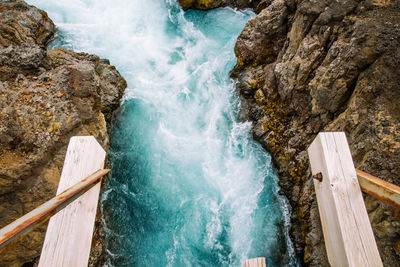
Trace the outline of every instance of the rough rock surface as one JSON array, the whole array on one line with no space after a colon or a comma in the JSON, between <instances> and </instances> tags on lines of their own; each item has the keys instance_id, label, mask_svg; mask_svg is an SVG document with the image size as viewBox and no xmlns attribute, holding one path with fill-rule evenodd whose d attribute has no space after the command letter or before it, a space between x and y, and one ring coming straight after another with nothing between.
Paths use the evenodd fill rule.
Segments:
<instances>
[{"instance_id":1,"label":"rough rock surface","mask_svg":"<svg viewBox=\"0 0 400 267\"><path fill-rule=\"evenodd\" d=\"M356 167L395 184L400 185L400 86L400 0L335 1L331 0L276 0L267 2L257 16L249 21L239 37L235 49L238 61L232 75L237 81L237 88L242 101L242 119L254 121L253 135L273 156L280 178L280 184L292 207L292 235L298 255L310 266L324 266L328 265L306 150L319 131L342 131L346 133ZM365 201L381 256L385 266L400 266L400 213L371 197L366 196Z\"/></svg>"},{"instance_id":2,"label":"rough rock surface","mask_svg":"<svg viewBox=\"0 0 400 267\"><path fill-rule=\"evenodd\" d=\"M19 0L5 2L0 0L0 180L0 227L2 227L38 206L55 195L69 138L75 135L93 135L103 147L107 148L109 138L107 130L113 111L118 108L120 99L126 86L126 82L109 62L96 56L62 49L46 50L47 44L53 39L56 29L46 13ZM0 253L0 266L20 266L25 263L34 261L40 254L46 226L41 226L21 240ZM93 266L101 254L101 244L95 235L91 261ZM96 233L97 237L102 230L98 228Z\"/></svg>"},{"instance_id":3,"label":"rough rock surface","mask_svg":"<svg viewBox=\"0 0 400 267\"><path fill-rule=\"evenodd\" d=\"M179 4L181 5L184 10L192 8L194 9L207 10L215 8L229 6L243 9L244 8L252 8L257 9L260 3L263 2L267 2L270 0L178 0ZM263 5L264 4L261 4L259 8Z\"/></svg>"},{"instance_id":4,"label":"rough rock surface","mask_svg":"<svg viewBox=\"0 0 400 267\"><path fill-rule=\"evenodd\" d=\"M239 37L235 49L238 62L231 75L236 79L242 106L241 119L253 121L252 135L272 154L279 176L282 191L288 198L292 206L292 235L297 253L305 264L312 266L328 266L313 184L310 175L308 156L306 150L319 131L342 131L346 133L356 167L395 184L400 185L400 106L398 102L400 95L400 0L312 0L212 1L179 0L184 8L208 9L228 5L240 8L254 8L258 15L249 21ZM384 266L400 266L400 213L366 194L365 201Z\"/></svg>"}]
</instances>

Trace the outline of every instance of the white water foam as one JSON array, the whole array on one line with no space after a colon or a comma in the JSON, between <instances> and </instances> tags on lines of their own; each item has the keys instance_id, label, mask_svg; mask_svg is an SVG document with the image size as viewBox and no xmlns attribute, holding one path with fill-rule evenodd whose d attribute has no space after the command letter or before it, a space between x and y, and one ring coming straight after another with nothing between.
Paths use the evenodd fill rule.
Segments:
<instances>
[{"instance_id":1,"label":"white water foam","mask_svg":"<svg viewBox=\"0 0 400 267\"><path fill-rule=\"evenodd\" d=\"M226 8L212 11L208 13L198 12L184 14L175 1L137 0L133 1L121 0L108 1L104 0L33 0L28 2L46 10L59 28L59 37L54 45L97 54L110 59L127 80L128 84L122 104L124 110L135 106L138 110L121 112L111 143L123 143L125 147L121 150L112 145L110 156L113 165L122 159L129 161L128 170L141 159L147 167L143 173L137 170L139 166L121 174L113 169L112 181L102 196L107 234L107 249L110 259L109 265L156 265L179 266L203 265L238 266L250 257L265 256L277 264L283 253L291 258L290 265L295 264L292 244L288 237L289 213L287 201L278 194L277 178L272 170L270 157L248 136L252 124L238 122L236 118L238 105L233 83L229 78L229 72L235 61L233 50L237 35L247 19L254 15L249 11L243 12ZM130 215L139 213L160 214L157 218L165 231L146 230L146 226L132 227L138 223ZM278 249L282 242L286 245L285 251ZM141 178L145 179L145 184L138 184ZM146 206L149 198L153 206ZM283 241L278 241L283 230ZM157 264L156 254L161 258ZM208 260L215 256L218 260ZM171 211L163 216L165 210Z\"/></svg>"}]
</instances>

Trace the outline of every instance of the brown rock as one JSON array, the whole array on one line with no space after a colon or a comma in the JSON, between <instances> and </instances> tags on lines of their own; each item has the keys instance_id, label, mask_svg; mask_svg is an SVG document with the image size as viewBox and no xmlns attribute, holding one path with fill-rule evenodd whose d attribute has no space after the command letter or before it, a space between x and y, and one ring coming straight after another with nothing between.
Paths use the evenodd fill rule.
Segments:
<instances>
[{"instance_id":1,"label":"brown rock","mask_svg":"<svg viewBox=\"0 0 400 267\"><path fill-rule=\"evenodd\" d=\"M45 47L55 32L54 24L49 20L46 13L26 4L21 1L0 2L0 160L0 227L4 226L55 196L69 138L75 135L93 135L105 149L108 145L108 128L113 111L118 108L126 83L115 68L97 56L60 49L46 51ZM24 263L35 261L40 254L46 227L42 225L20 241L0 253L0 266L20 266ZM101 237L94 236L98 243L94 248L98 253L91 259L95 261L101 256L102 245ZM102 229L96 229L97 234Z\"/></svg>"},{"instance_id":2,"label":"brown rock","mask_svg":"<svg viewBox=\"0 0 400 267\"><path fill-rule=\"evenodd\" d=\"M306 149L319 131L345 131L347 136L356 166L372 174L399 185L400 169L398 165L400 161L400 107L397 103L400 96L400 11L400 1L315 1L307 0L287 1L276 0L271 2L254 18L249 21L238 39L235 50L239 62L232 73L237 80L237 88L241 98L243 110L242 118L254 121L253 135L272 155L280 177L280 184L292 206L292 235L297 253L309 266L328 266L314 192L309 170ZM399 213L369 196L365 200L381 256L385 266L399 266L400 258L398 247L400 235Z\"/></svg>"},{"instance_id":3,"label":"brown rock","mask_svg":"<svg viewBox=\"0 0 400 267\"><path fill-rule=\"evenodd\" d=\"M184 10L190 9L194 9L207 10L216 8L221 7L229 6L243 9L244 8L256 8L260 2L265 2L265 0L264 1L256 0L178 0L179 4L181 5Z\"/></svg>"},{"instance_id":4,"label":"brown rock","mask_svg":"<svg viewBox=\"0 0 400 267\"><path fill-rule=\"evenodd\" d=\"M271 5L261 11L259 15L251 19L247 22L246 26L239 36L235 48L235 53L238 61L236 68L241 68L247 65L262 65L274 62L286 38L287 28L286 20L288 19L288 9L284 0L280 0L278 1L273 1Z\"/></svg>"},{"instance_id":5,"label":"brown rock","mask_svg":"<svg viewBox=\"0 0 400 267\"><path fill-rule=\"evenodd\" d=\"M12 45L20 45L35 44L42 47L47 46L53 37L56 30L54 23L49 18L46 12L42 11L19 0L12 0L6 2L4 1L0 2L0 46L5 47Z\"/></svg>"}]
</instances>

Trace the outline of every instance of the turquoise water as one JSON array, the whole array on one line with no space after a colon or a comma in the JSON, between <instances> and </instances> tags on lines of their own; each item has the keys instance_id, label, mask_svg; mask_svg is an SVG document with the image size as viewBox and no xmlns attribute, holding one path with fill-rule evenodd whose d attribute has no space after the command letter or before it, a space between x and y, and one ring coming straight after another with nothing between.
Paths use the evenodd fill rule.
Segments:
<instances>
[{"instance_id":1,"label":"turquoise water","mask_svg":"<svg viewBox=\"0 0 400 267\"><path fill-rule=\"evenodd\" d=\"M269 267L295 263L292 245L287 233L289 216L286 200L278 194L277 178L271 166L270 156L249 136L251 124L237 121L237 114L240 107L233 83L228 76L235 63L233 49L236 39L248 19L255 15L249 11L237 11L227 8L205 12L195 11L183 12L175 1L161 0L116 0L112 1L100 0L33 0L28 2L46 10L58 27L59 34L53 45L96 54L111 60L128 82L121 108L115 118L112 134L109 161L112 172L109 182L101 197L109 266L240 266L248 258L265 256Z\"/></svg>"}]
</instances>

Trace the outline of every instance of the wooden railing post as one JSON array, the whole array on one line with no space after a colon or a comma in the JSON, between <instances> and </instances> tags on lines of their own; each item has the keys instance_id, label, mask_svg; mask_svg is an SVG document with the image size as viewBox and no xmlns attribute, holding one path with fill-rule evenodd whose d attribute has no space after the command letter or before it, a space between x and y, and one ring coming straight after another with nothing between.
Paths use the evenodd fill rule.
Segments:
<instances>
[{"instance_id":1,"label":"wooden railing post","mask_svg":"<svg viewBox=\"0 0 400 267\"><path fill-rule=\"evenodd\" d=\"M259 257L257 258L249 259L244 262L246 263L243 263L242 267L266 267L266 259L263 257Z\"/></svg>"},{"instance_id":2,"label":"wooden railing post","mask_svg":"<svg viewBox=\"0 0 400 267\"><path fill-rule=\"evenodd\" d=\"M96 213L100 189L100 183L98 183L84 194L50 219L39 263L39 267L59 267L63 266L67 267L80 267L87 266L88 262ZM103 169L106 153L93 136L77 136L71 138L68 148L57 192L57 195L99 169Z\"/></svg>"},{"instance_id":3,"label":"wooden railing post","mask_svg":"<svg viewBox=\"0 0 400 267\"><path fill-rule=\"evenodd\" d=\"M308 150L312 172L318 179L314 179L314 184L317 197L318 205L328 257L331 266L352 266L356 267L363 266L383 266L376 244L358 181L349 147L344 132L335 132L331 133L325 132L318 135L311 145Z\"/></svg>"}]
</instances>

